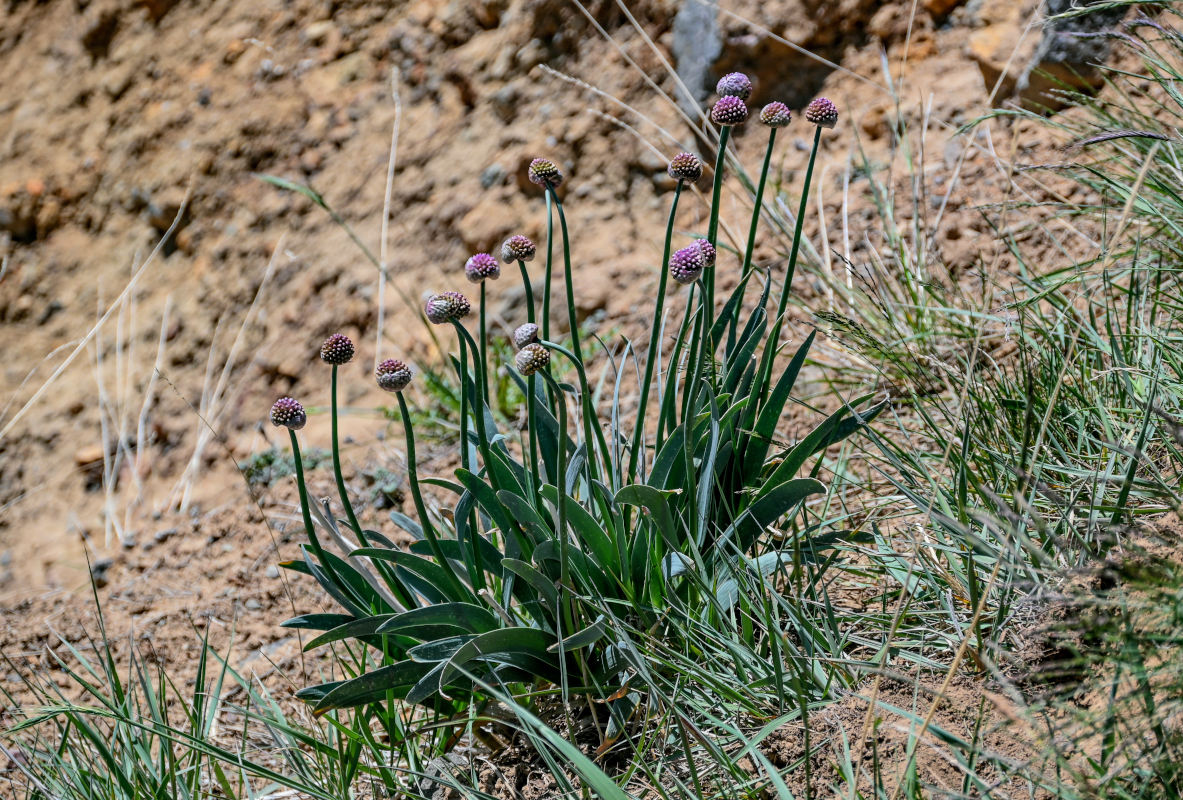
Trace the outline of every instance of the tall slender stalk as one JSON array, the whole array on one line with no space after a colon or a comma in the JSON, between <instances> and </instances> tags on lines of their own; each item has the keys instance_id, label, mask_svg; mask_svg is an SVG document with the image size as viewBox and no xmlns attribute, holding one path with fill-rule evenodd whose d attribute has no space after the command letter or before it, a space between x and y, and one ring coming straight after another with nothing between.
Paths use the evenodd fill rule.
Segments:
<instances>
[{"instance_id":1,"label":"tall slender stalk","mask_svg":"<svg viewBox=\"0 0 1183 800\"><path fill-rule=\"evenodd\" d=\"M795 224L793 238L786 275L778 305L777 317L778 323L785 311L790 290L800 250L804 218L807 210L810 187L822 130L822 126L816 126L814 138L802 189L798 212Z\"/></svg>"},{"instance_id":2,"label":"tall slender stalk","mask_svg":"<svg viewBox=\"0 0 1183 800\"><path fill-rule=\"evenodd\" d=\"M570 360L576 369L580 385L581 403L582 412L581 417L586 450L589 475L593 480L599 477L598 463L594 457L594 450L597 446L606 462L609 458L609 451L601 429L598 425L593 424L593 420L598 420L592 400L584 366L579 358L571 351L555 343L544 340L540 342L543 346L560 352Z\"/></svg>"},{"instance_id":3,"label":"tall slender stalk","mask_svg":"<svg viewBox=\"0 0 1183 800\"><path fill-rule=\"evenodd\" d=\"M344 481L339 450L338 421L338 364L332 364L331 391L331 427L332 455L335 479L338 492L350 526L357 535L362 546L368 546L369 542L358 520L348 494Z\"/></svg>"},{"instance_id":4,"label":"tall slender stalk","mask_svg":"<svg viewBox=\"0 0 1183 800\"><path fill-rule=\"evenodd\" d=\"M769 138L758 183L745 253L741 271L741 279L747 278L751 270L754 248L760 215L762 210L762 200L770 167L778 127L770 127Z\"/></svg>"},{"instance_id":5,"label":"tall slender stalk","mask_svg":"<svg viewBox=\"0 0 1183 800\"><path fill-rule=\"evenodd\" d=\"M466 470L473 471L469 456L468 427L468 384L467 345L464 336L459 336L460 361L459 377L461 398L460 419L461 464Z\"/></svg>"},{"instance_id":6,"label":"tall slender stalk","mask_svg":"<svg viewBox=\"0 0 1183 800\"><path fill-rule=\"evenodd\" d=\"M644 375L640 387L639 402L627 476L631 482L635 477L638 457L644 446L644 428L649 397L658 348L669 270L668 264L671 252L673 231L679 199L684 185L684 180L678 180L671 206L665 236L656 303L648 349L646 353L646 363Z\"/></svg>"},{"instance_id":7,"label":"tall slender stalk","mask_svg":"<svg viewBox=\"0 0 1183 800\"><path fill-rule=\"evenodd\" d=\"M519 259L518 264L522 279L527 313L527 321L533 323L536 321L535 316L534 302L532 284L524 261Z\"/></svg>"},{"instance_id":8,"label":"tall slender stalk","mask_svg":"<svg viewBox=\"0 0 1183 800\"><path fill-rule=\"evenodd\" d=\"M800 249L804 218L807 208L810 186L822 130L822 126L818 125L815 129L815 134L801 194L787 269L778 304L778 308L761 361L760 369L756 384L759 399L762 403L767 396L770 384L772 365L778 346L788 299Z\"/></svg>"},{"instance_id":9,"label":"tall slender stalk","mask_svg":"<svg viewBox=\"0 0 1183 800\"><path fill-rule=\"evenodd\" d=\"M711 246L717 248L718 231L721 199L721 191L726 154L726 150L732 126L723 125L720 130L718 149L713 177L712 197L707 239ZM715 276L716 270L713 266L704 277L703 282L706 289L704 301L707 312L705 330L709 333L713 316L715 293Z\"/></svg>"},{"instance_id":10,"label":"tall slender stalk","mask_svg":"<svg viewBox=\"0 0 1183 800\"><path fill-rule=\"evenodd\" d=\"M563 684L562 689L564 705L568 704L568 693L566 661L563 643L564 637L574 632L574 613L570 572L569 539L566 529L566 506L567 498L565 482L566 464L566 441L567 409L561 388L546 370L539 371L558 399L559 443L557 457L557 481L556 526L555 530L558 542L560 567L560 601L562 622L566 622L566 634L560 629L558 637L559 662Z\"/></svg>"},{"instance_id":11,"label":"tall slender stalk","mask_svg":"<svg viewBox=\"0 0 1183 800\"><path fill-rule=\"evenodd\" d=\"M542 338L550 340L550 314L553 275L553 217L552 194L548 189L545 194L547 217L546 253L544 277L544 291L542 301L541 323L542 329Z\"/></svg>"},{"instance_id":12,"label":"tall slender stalk","mask_svg":"<svg viewBox=\"0 0 1183 800\"><path fill-rule=\"evenodd\" d=\"M479 372L480 377L481 395L487 405L489 401L489 391L487 369L488 362L487 347L486 306L486 281L482 281L480 284L479 335L480 361L483 367Z\"/></svg>"},{"instance_id":13,"label":"tall slender stalk","mask_svg":"<svg viewBox=\"0 0 1183 800\"><path fill-rule=\"evenodd\" d=\"M460 588L460 581L453 573L439 543L438 537L430 520L422 494L417 473L415 442L410 414L402 392L396 392L405 434L407 457L407 474L413 500L424 537L438 563L450 577L455 584L454 588Z\"/></svg>"},{"instance_id":14,"label":"tall slender stalk","mask_svg":"<svg viewBox=\"0 0 1183 800\"><path fill-rule=\"evenodd\" d=\"M547 193L551 197L558 212L563 246L564 272L566 296L568 309L570 333L572 340L572 349L577 359L582 361L582 357L578 329L578 320L575 306L573 281L568 230L563 206L553 187L547 184Z\"/></svg>"},{"instance_id":15,"label":"tall slender stalk","mask_svg":"<svg viewBox=\"0 0 1183 800\"><path fill-rule=\"evenodd\" d=\"M328 558L315 531L314 525L311 517L300 448L296 432L289 428L290 441L292 449L302 515L304 525L308 539L314 553L320 561L323 567L338 586L352 595L353 593L346 582L340 577Z\"/></svg>"},{"instance_id":16,"label":"tall slender stalk","mask_svg":"<svg viewBox=\"0 0 1183 800\"><path fill-rule=\"evenodd\" d=\"M490 480L496 490L500 490L500 486L496 475L496 471L492 469L492 458L486 425L485 414L485 407L478 397L474 397L474 406L473 413L476 425L478 438L478 446ZM453 320L453 324L457 331L461 342L462 362L466 341L468 348L472 349L476 358L476 344L473 340L471 335L458 320ZM477 377L478 385L485 380L485 364L478 362L475 366Z\"/></svg>"}]
</instances>

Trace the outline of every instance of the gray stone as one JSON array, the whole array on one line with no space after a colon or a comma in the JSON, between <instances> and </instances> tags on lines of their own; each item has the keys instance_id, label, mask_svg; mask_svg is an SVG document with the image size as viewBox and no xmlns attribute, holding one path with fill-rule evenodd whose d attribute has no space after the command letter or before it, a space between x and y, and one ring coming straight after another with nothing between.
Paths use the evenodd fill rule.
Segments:
<instances>
[{"instance_id":1,"label":"gray stone","mask_svg":"<svg viewBox=\"0 0 1183 800\"><path fill-rule=\"evenodd\" d=\"M710 84L712 66L722 51L722 35L717 16L717 0L682 0L673 23L673 53L678 76L690 94L680 88L677 93L678 102L685 112L693 118L699 113L712 88Z\"/></svg>"}]
</instances>

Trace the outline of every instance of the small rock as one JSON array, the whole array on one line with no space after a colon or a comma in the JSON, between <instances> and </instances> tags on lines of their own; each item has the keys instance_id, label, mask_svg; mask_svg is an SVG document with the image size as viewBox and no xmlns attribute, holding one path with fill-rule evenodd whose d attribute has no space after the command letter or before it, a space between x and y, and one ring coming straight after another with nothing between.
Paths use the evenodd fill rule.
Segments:
<instances>
[{"instance_id":1,"label":"small rock","mask_svg":"<svg viewBox=\"0 0 1183 800\"><path fill-rule=\"evenodd\" d=\"M280 570L278 566L274 565L270 565L267 569L265 573L266 577L273 579L280 577Z\"/></svg>"},{"instance_id":2,"label":"small rock","mask_svg":"<svg viewBox=\"0 0 1183 800\"><path fill-rule=\"evenodd\" d=\"M505 178L507 173L504 167L498 163L494 163L485 168L480 175L480 182L483 189L488 189L502 182Z\"/></svg>"},{"instance_id":3,"label":"small rock","mask_svg":"<svg viewBox=\"0 0 1183 800\"><path fill-rule=\"evenodd\" d=\"M923 0L923 6L933 17L944 17L957 7L965 2L965 0Z\"/></svg>"},{"instance_id":4,"label":"small rock","mask_svg":"<svg viewBox=\"0 0 1183 800\"><path fill-rule=\"evenodd\" d=\"M85 468L97 462L102 462L104 455L104 450L102 446L98 444L94 444L83 447L77 450L74 456L75 465L81 468Z\"/></svg>"},{"instance_id":5,"label":"small rock","mask_svg":"<svg viewBox=\"0 0 1183 800\"><path fill-rule=\"evenodd\" d=\"M692 95L688 97L684 92L678 91L677 101L684 111L693 117L698 114L711 89L709 82L711 67L722 51L722 35L717 17L717 0L681 0L680 7L673 20L673 40L672 47L677 73Z\"/></svg>"},{"instance_id":6,"label":"small rock","mask_svg":"<svg viewBox=\"0 0 1183 800\"><path fill-rule=\"evenodd\" d=\"M253 598L245 600L244 606L247 610L254 611L259 611L262 607L261 603L257 600Z\"/></svg>"},{"instance_id":7,"label":"small rock","mask_svg":"<svg viewBox=\"0 0 1183 800\"><path fill-rule=\"evenodd\" d=\"M94 562L91 567L91 578L95 586L99 588L105 587L109 581L108 573L114 564L114 559L108 558L104 558Z\"/></svg>"}]
</instances>

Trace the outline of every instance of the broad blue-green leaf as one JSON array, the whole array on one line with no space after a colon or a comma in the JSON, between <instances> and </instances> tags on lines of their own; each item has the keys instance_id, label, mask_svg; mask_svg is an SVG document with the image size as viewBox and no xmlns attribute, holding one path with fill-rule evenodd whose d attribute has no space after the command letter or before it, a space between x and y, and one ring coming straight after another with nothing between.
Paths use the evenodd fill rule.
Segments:
<instances>
[{"instance_id":1,"label":"broad blue-green leaf","mask_svg":"<svg viewBox=\"0 0 1183 800\"><path fill-rule=\"evenodd\" d=\"M646 484L634 484L620 488L615 497L617 503L642 507L649 511L654 523L665 540L671 547L676 548L678 541L676 535L672 513L669 504L669 499L678 493L676 491L660 490Z\"/></svg>"},{"instance_id":2,"label":"broad blue-green leaf","mask_svg":"<svg viewBox=\"0 0 1183 800\"><path fill-rule=\"evenodd\" d=\"M379 628L396 614L383 614L361 619L357 619L338 626L314 638L304 645L303 650L307 651L326 644L350 638L359 638L379 633Z\"/></svg>"},{"instance_id":3,"label":"broad blue-green leaf","mask_svg":"<svg viewBox=\"0 0 1183 800\"><path fill-rule=\"evenodd\" d=\"M756 573L763 579L774 572L783 564L792 564L792 555L780 552L770 552L753 559L744 559L746 568ZM715 592L716 599L720 607L724 611L730 610L737 600L739 591L738 578L730 577L721 582Z\"/></svg>"},{"instance_id":4,"label":"broad blue-green leaf","mask_svg":"<svg viewBox=\"0 0 1183 800\"><path fill-rule=\"evenodd\" d=\"M431 671L433 664L403 661L395 664L379 668L350 680L341 683L325 693L314 707L314 714L318 716L333 710L359 706L378 701L385 700L388 692L392 693L396 697L403 697L409 689Z\"/></svg>"},{"instance_id":5,"label":"broad blue-green leaf","mask_svg":"<svg viewBox=\"0 0 1183 800\"><path fill-rule=\"evenodd\" d=\"M561 643L557 642L551 644L548 648L550 652L557 653L561 650L566 653L578 650L591 645L602 639L606 631L606 618L601 614L595 621L585 628L563 639Z\"/></svg>"},{"instance_id":6,"label":"broad blue-green leaf","mask_svg":"<svg viewBox=\"0 0 1183 800\"><path fill-rule=\"evenodd\" d=\"M423 539L423 531L420 523L403 513L398 511L392 511L389 515L391 520L398 526L405 531L409 533L417 539Z\"/></svg>"},{"instance_id":7,"label":"broad blue-green leaf","mask_svg":"<svg viewBox=\"0 0 1183 800\"><path fill-rule=\"evenodd\" d=\"M461 631L472 633L480 633L495 629L500 625L496 617L483 607L469 603L442 603L395 614L388 618L377 632L382 634L397 633L417 638L425 638L439 634L439 638Z\"/></svg>"},{"instance_id":8,"label":"broad blue-green leaf","mask_svg":"<svg viewBox=\"0 0 1183 800\"><path fill-rule=\"evenodd\" d=\"M744 454L743 470L747 486L757 478L763 466L785 406L816 335L816 330L811 332L796 352L759 412L759 416L749 437Z\"/></svg>"},{"instance_id":9,"label":"broad blue-green leaf","mask_svg":"<svg viewBox=\"0 0 1183 800\"><path fill-rule=\"evenodd\" d=\"M553 641L552 636L538 629L517 627L500 629L476 636L459 648L451 657L441 675L441 685L447 685L452 679L460 674L461 668L470 661L499 656L507 657L517 653L544 664L554 664L552 675L558 674L558 665L547 649Z\"/></svg>"},{"instance_id":10,"label":"broad blue-green leaf","mask_svg":"<svg viewBox=\"0 0 1183 800\"><path fill-rule=\"evenodd\" d=\"M355 620L354 616L346 614L315 613L298 616L280 623L283 628L326 631Z\"/></svg>"},{"instance_id":11,"label":"broad blue-green leaf","mask_svg":"<svg viewBox=\"0 0 1183 800\"><path fill-rule=\"evenodd\" d=\"M553 582L532 565L519 560L506 558L502 562L503 568L521 577L538 595L545 603L548 610L552 616L558 614L559 596L558 591Z\"/></svg>"},{"instance_id":12,"label":"broad blue-green leaf","mask_svg":"<svg viewBox=\"0 0 1183 800\"><path fill-rule=\"evenodd\" d=\"M864 424L856 422L853 428L840 428L840 423L853 409L870 399L874 394L868 394L841 408L829 417L813 431L793 447L764 483L765 489L756 496L763 496L792 477L802 467L809 457L838 440L834 437L840 433L848 436ZM880 404L861 416L868 422L875 417L886 405Z\"/></svg>"},{"instance_id":13,"label":"broad blue-green leaf","mask_svg":"<svg viewBox=\"0 0 1183 800\"><path fill-rule=\"evenodd\" d=\"M787 481L773 488L746 509L721 537L720 543L736 536L736 546L741 552L746 551L765 528L810 495L825 492L825 487L821 482L811 478L802 478Z\"/></svg>"}]
</instances>

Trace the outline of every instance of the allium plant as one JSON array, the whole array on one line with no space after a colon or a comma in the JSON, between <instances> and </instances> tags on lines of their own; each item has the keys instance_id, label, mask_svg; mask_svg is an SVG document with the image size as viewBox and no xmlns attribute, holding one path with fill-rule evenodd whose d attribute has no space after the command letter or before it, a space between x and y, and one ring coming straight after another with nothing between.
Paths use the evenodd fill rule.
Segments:
<instances>
[{"instance_id":1,"label":"allium plant","mask_svg":"<svg viewBox=\"0 0 1183 800\"><path fill-rule=\"evenodd\" d=\"M820 452L866 425L884 406L864 407L870 397L859 398L789 445L776 444L778 427L813 340L812 334L783 362L779 338L818 140L831 115L809 119L817 127L789 268L776 317L769 317L770 276L752 310L746 311L759 209L777 129L789 123L788 110L773 102L761 117L771 132L737 287L718 308L714 300L715 274L724 267L715 254L728 128L747 115L739 93L721 98L723 109L707 235L672 253L678 202L685 185L701 176L701 161L686 153L674 156L668 170L675 179L653 317L631 426L621 426L618 404L605 414L591 390L576 328L569 236L556 189L564 177L551 160L535 159L529 177L545 191L547 222L545 293L537 322L527 267L536 246L523 236L512 236L500 249L504 261L518 260L530 306L511 338L517 349L510 374L526 396L526 427L520 432L499 427L485 394L488 355L463 324L471 304L456 291L433 295L423 309L431 323L454 325L459 341L460 457L454 480L433 480L434 487L452 495L445 512L432 513L421 490L408 397L412 372L403 362L388 358L375 371L379 387L395 393L406 438L409 486L416 517L395 511L391 519L416 539L405 551L379 532L362 529L346 495L336 443L336 371L344 351L325 346L333 365L334 467L348 526L360 545L337 557L321 546L312 516L335 543L350 542L331 513L308 502L296 434L305 417L298 403L285 397L272 412L273 422L289 427L310 549L290 567L316 578L343 612L307 614L285 624L320 631L309 648L351 639L372 650L376 667L299 692L318 712L399 701L462 717L469 704L489 697L487 686L517 698L558 693L570 718L570 697L586 693L608 710L604 739L618 737L659 666L640 660L626 632L640 630L674 641L689 634L671 622L670 610L704 621L733 620L764 671L758 679L781 686L787 673L803 685L825 685L807 654L795 651L785 634L766 633L777 621L768 615L753 626L750 606L737 598L738 584L799 566L799 556L781 552L777 532L789 527L809 538L814 555L829 540L801 528L806 500L825 489L807 467ZM570 331L566 342L553 335L549 308L554 210L560 219ZM668 278L684 286L686 314L663 370L658 364ZM487 254L470 259L468 273L489 276L495 261ZM656 429L647 429L649 401L656 395ZM727 92L742 90L738 78L728 75ZM481 314L481 344L488 334Z\"/></svg>"}]
</instances>

